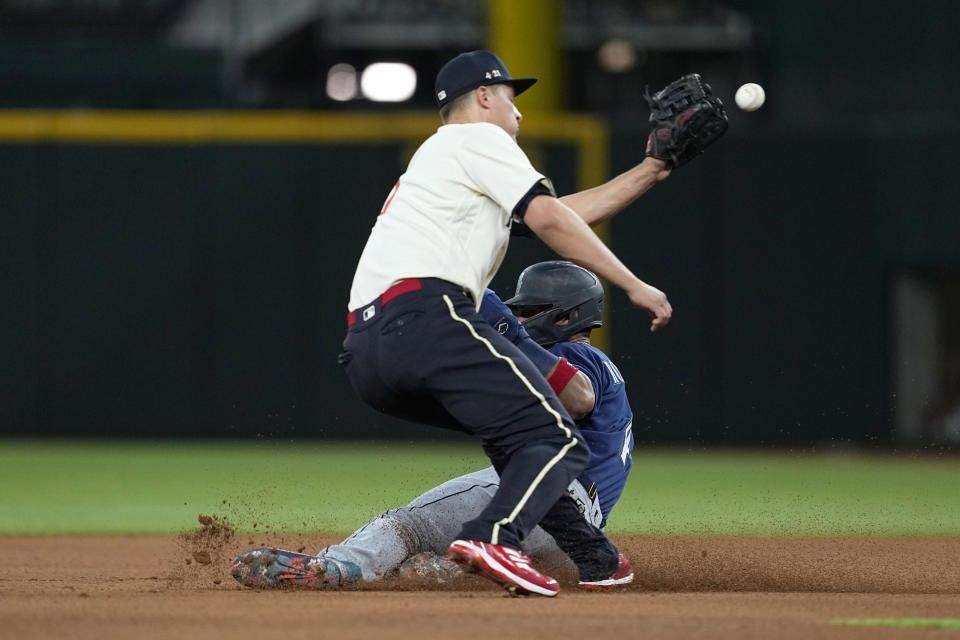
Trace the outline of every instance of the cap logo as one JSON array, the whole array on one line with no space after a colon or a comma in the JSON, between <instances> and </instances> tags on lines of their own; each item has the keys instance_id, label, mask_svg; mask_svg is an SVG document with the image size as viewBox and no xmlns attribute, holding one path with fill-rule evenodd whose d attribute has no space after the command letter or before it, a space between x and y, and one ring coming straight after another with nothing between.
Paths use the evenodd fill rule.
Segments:
<instances>
[{"instance_id":1,"label":"cap logo","mask_svg":"<svg viewBox=\"0 0 960 640\"><path fill-rule=\"evenodd\" d=\"M446 95L447 95L445 90L442 90L437 93L437 99L441 101L445 99Z\"/></svg>"},{"instance_id":2,"label":"cap logo","mask_svg":"<svg viewBox=\"0 0 960 640\"><path fill-rule=\"evenodd\" d=\"M494 70L488 71L485 75L485 79L489 80L489 79L502 77L501 76L501 72L497 69L492 69Z\"/></svg>"}]
</instances>

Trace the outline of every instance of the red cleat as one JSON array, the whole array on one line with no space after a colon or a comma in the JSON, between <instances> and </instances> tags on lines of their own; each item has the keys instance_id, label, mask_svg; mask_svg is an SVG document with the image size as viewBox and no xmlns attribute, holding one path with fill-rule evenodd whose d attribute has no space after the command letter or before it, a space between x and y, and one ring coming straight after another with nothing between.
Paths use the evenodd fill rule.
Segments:
<instances>
[{"instance_id":1,"label":"red cleat","mask_svg":"<svg viewBox=\"0 0 960 640\"><path fill-rule=\"evenodd\" d=\"M577 587L587 590L609 590L632 582L634 578L634 573L632 567L626 557L621 552L619 555L619 564L617 569L612 575L605 579L596 581L580 581Z\"/></svg>"},{"instance_id":2,"label":"red cleat","mask_svg":"<svg viewBox=\"0 0 960 640\"><path fill-rule=\"evenodd\" d=\"M559 593L559 586L556 580L539 572L533 567L529 557L517 550L509 547L484 542L465 540L456 540L449 547L447 558L461 566L465 572L474 572L503 586L514 595L536 594L551 597Z\"/></svg>"}]
</instances>

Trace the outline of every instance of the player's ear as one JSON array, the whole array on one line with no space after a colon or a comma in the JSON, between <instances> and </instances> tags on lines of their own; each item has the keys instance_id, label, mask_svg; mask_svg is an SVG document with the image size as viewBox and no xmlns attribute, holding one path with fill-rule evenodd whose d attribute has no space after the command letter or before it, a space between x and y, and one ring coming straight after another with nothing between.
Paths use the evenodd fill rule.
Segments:
<instances>
[{"instance_id":1,"label":"player's ear","mask_svg":"<svg viewBox=\"0 0 960 640\"><path fill-rule=\"evenodd\" d=\"M492 91L490 87L482 85L475 90L475 96L479 105L484 108L489 108L492 98Z\"/></svg>"}]
</instances>

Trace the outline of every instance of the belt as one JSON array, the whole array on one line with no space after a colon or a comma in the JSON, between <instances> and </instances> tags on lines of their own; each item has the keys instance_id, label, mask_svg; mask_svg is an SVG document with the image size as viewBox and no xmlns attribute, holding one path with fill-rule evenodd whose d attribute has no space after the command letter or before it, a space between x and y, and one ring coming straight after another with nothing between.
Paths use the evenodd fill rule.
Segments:
<instances>
[{"instance_id":1,"label":"belt","mask_svg":"<svg viewBox=\"0 0 960 640\"><path fill-rule=\"evenodd\" d=\"M423 286L419 278L410 278L398 282L387 289L384 293L379 296L379 300L381 307L385 306L391 300L401 295L414 291L421 290ZM350 311L347 316L347 323L348 327L352 326L356 321L356 313L360 311L362 317L364 311L372 306L373 303L363 306L363 311L359 310L355 310Z\"/></svg>"}]
</instances>

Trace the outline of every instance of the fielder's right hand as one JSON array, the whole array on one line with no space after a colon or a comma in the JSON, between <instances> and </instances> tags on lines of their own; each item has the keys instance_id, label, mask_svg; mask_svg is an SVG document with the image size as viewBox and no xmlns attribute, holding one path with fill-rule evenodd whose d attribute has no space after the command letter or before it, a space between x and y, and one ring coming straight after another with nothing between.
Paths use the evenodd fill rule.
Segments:
<instances>
[{"instance_id":1,"label":"fielder's right hand","mask_svg":"<svg viewBox=\"0 0 960 640\"><path fill-rule=\"evenodd\" d=\"M662 291L639 280L638 284L627 291L629 298L634 305L647 311L653 319L650 330L654 332L668 324L672 316L672 308L666 296Z\"/></svg>"}]
</instances>

